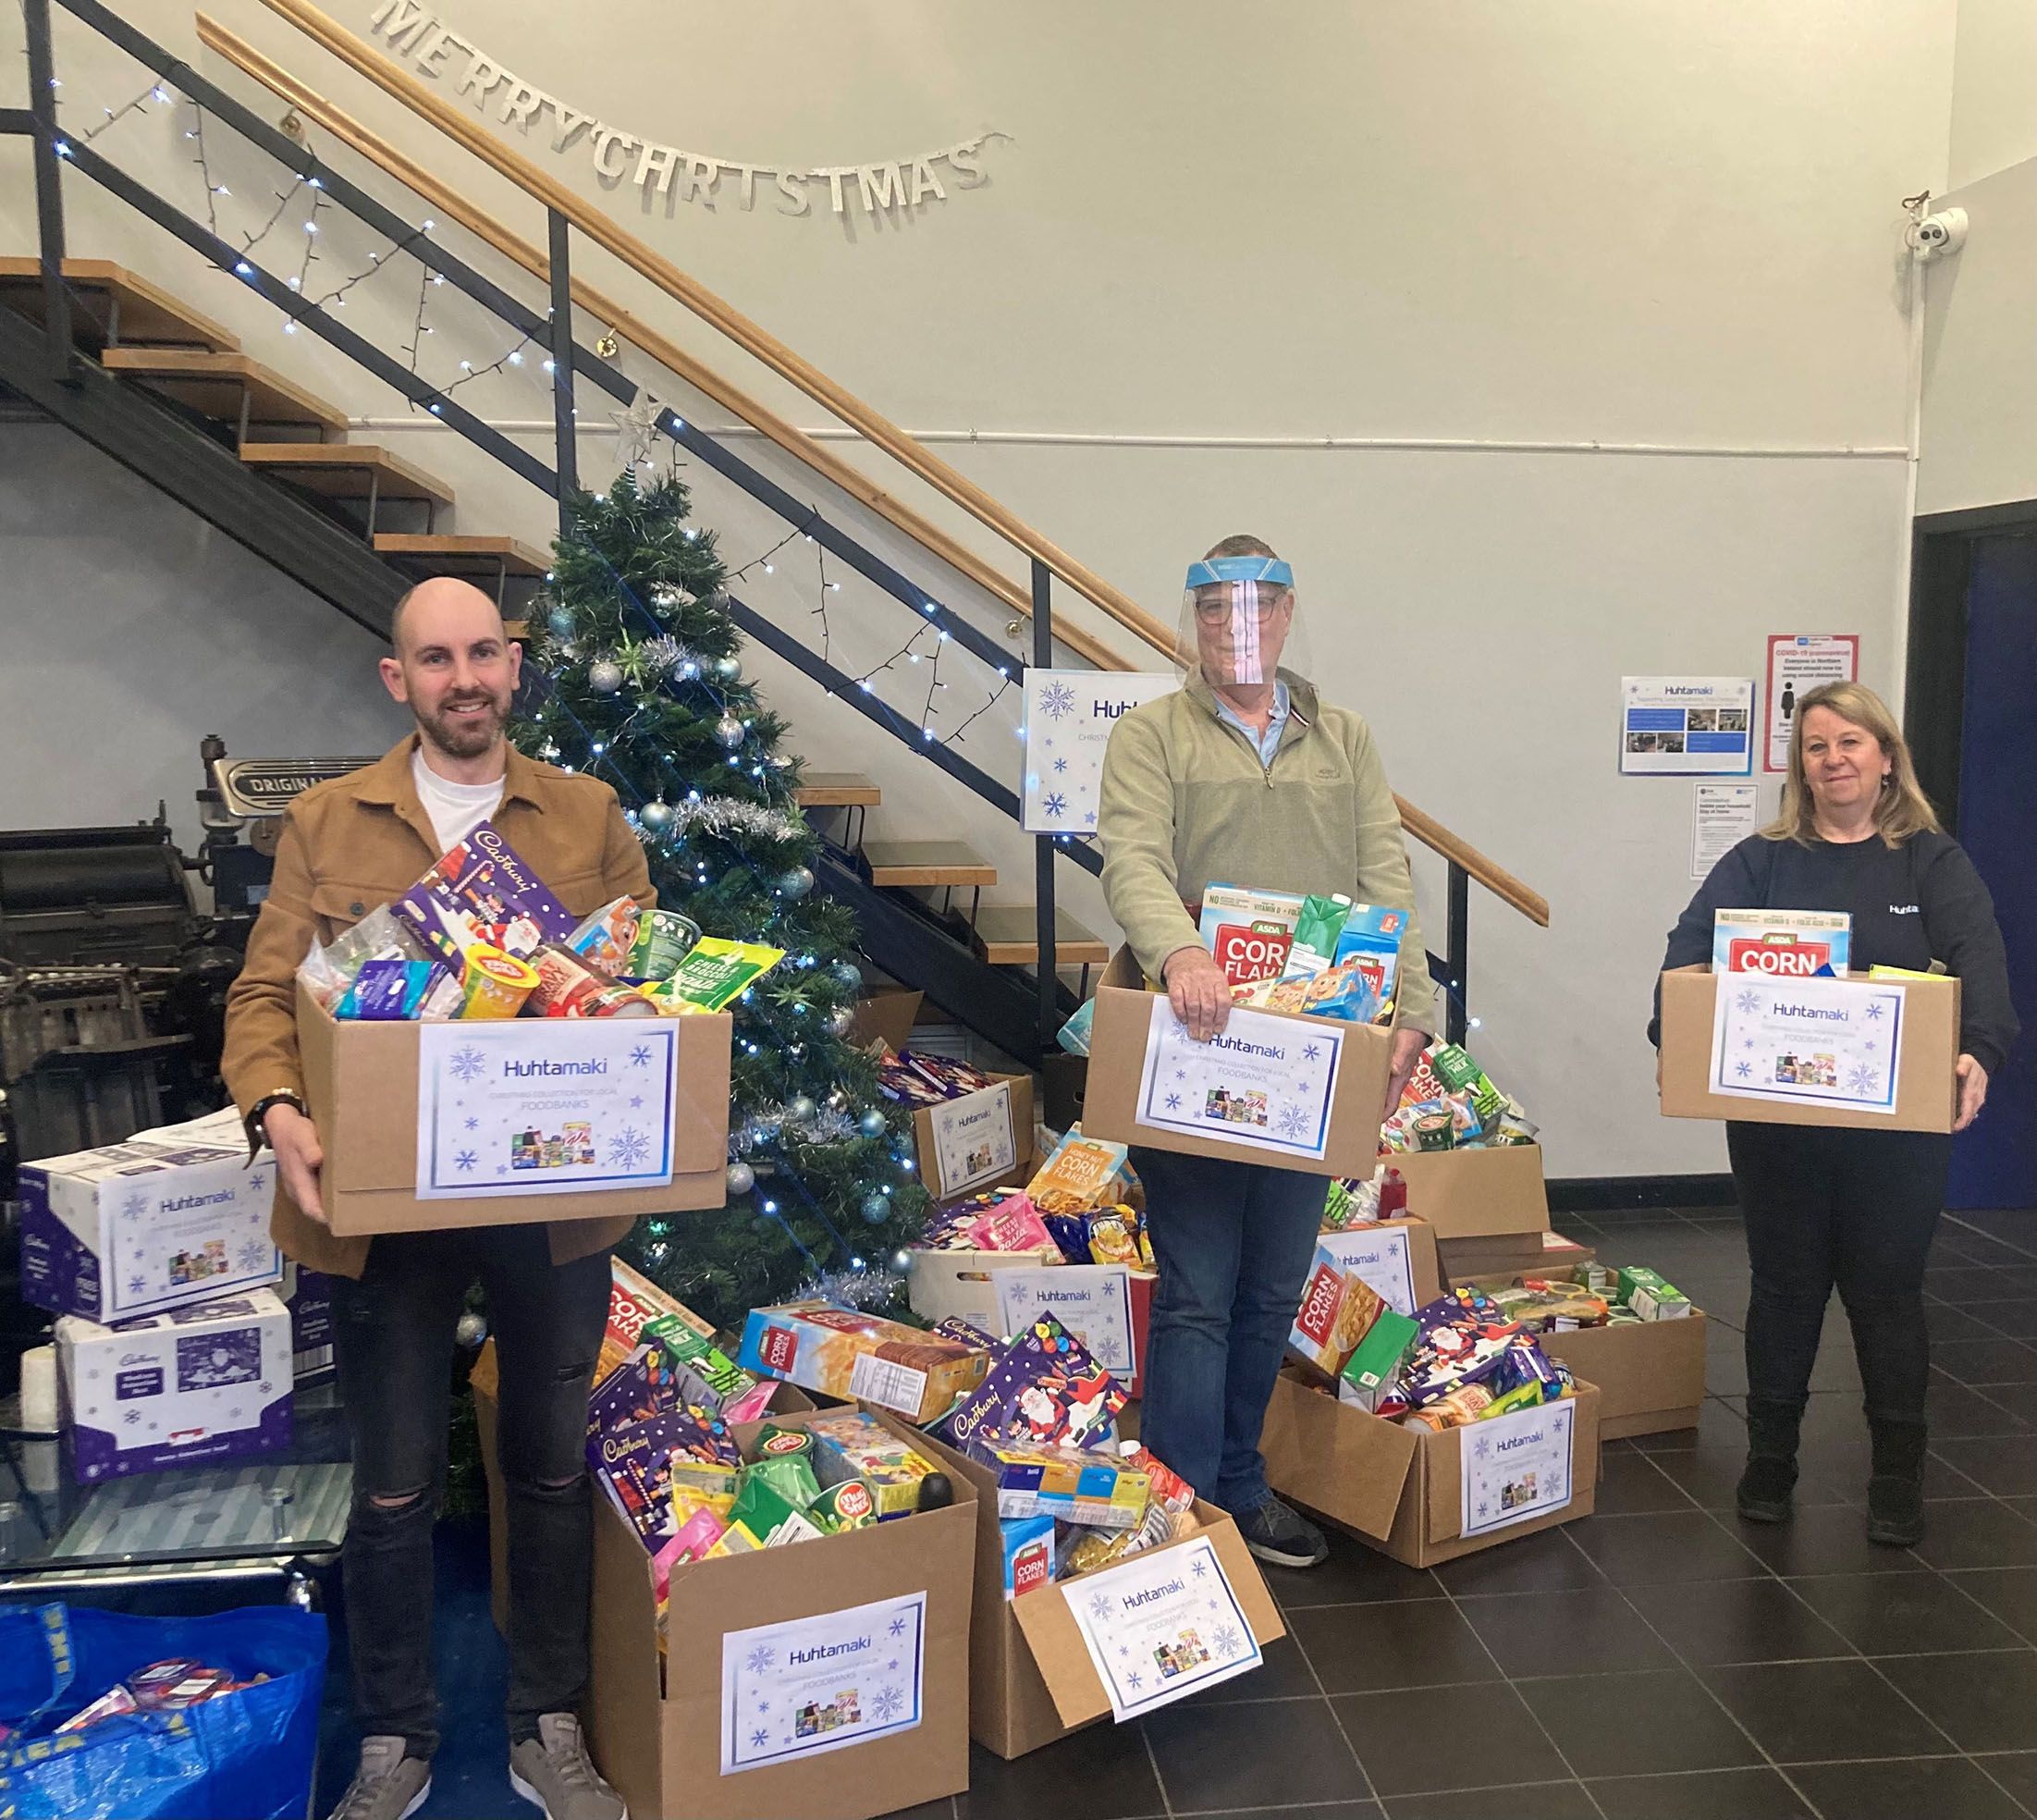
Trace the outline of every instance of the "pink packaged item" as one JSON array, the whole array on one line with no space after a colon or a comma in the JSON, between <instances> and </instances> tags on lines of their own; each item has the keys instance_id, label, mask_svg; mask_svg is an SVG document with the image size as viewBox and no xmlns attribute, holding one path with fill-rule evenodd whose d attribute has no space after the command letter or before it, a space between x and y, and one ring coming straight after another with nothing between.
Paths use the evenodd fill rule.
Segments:
<instances>
[{"instance_id":1,"label":"pink packaged item","mask_svg":"<svg viewBox=\"0 0 2037 1820\"><path fill-rule=\"evenodd\" d=\"M1021 1192L1006 1198L990 1210L969 1222L966 1230L976 1249L1003 1252L1043 1252L1059 1260L1061 1248L1044 1224L1030 1197Z\"/></svg>"},{"instance_id":2,"label":"pink packaged item","mask_svg":"<svg viewBox=\"0 0 2037 1820\"><path fill-rule=\"evenodd\" d=\"M673 1568L701 1558L728 1528L725 1519L712 1509L705 1506L695 1508L674 1535L659 1549L653 1558L655 1595L661 1600L667 1596L669 1574Z\"/></svg>"}]
</instances>

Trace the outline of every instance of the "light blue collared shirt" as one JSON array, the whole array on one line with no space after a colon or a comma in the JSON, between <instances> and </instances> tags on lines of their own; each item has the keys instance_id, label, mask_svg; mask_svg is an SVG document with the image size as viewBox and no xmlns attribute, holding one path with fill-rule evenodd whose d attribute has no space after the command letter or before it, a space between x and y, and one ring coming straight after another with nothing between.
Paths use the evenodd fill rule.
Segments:
<instances>
[{"instance_id":1,"label":"light blue collared shirt","mask_svg":"<svg viewBox=\"0 0 2037 1820\"><path fill-rule=\"evenodd\" d=\"M1270 716L1264 733L1255 733L1221 695L1211 692L1220 720L1240 732L1257 750L1264 769L1270 766L1291 712L1289 686L1283 682L1277 682Z\"/></svg>"}]
</instances>

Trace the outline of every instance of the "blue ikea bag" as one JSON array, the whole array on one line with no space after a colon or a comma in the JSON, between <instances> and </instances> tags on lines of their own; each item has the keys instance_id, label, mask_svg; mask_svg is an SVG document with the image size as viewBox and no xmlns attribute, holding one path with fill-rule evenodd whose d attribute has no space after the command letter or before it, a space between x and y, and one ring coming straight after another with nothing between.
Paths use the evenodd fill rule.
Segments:
<instances>
[{"instance_id":1,"label":"blue ikea bag","mask_svg":"<svg viewBox=\"0 0 2037 1820\"><path fill-rule=\"evenodd\" d=\"M249 1607L204 1617L161 1619L50 1604L0 1607L0 1725L11 1733L0 1746L0 1820L302 1820L312 1793L327 1646L325 1618L290 1605ZM55 1728L130 1674L156 1661L190 1657L246 1680L262 1672L271 1679L178 1712L126 1715L67 1734Z\"/></svg>"}]
</instances>

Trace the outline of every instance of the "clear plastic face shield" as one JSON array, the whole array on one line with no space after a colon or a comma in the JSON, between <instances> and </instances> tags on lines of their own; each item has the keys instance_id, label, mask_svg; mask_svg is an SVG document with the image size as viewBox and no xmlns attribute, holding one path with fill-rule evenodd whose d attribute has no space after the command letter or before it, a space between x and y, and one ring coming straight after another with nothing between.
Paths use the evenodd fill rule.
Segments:
<instances>
[{"instance_id":1,"label":"clear plastic face shield","mask_svg":"<svg viewBox=\"0 0 2037 1820\"><path fill-rule=\"evenodd\" d=\"M1214 689L1248 689L1274 683L1279 669L1300 672L1303 668L1295 637L1295 600L1291 567L1283 560L1259 556L1209 558L1191 564L1187 573L1176 648L1177 668L1186 675L1199 672Z\"/></svg>"}]
</instances>

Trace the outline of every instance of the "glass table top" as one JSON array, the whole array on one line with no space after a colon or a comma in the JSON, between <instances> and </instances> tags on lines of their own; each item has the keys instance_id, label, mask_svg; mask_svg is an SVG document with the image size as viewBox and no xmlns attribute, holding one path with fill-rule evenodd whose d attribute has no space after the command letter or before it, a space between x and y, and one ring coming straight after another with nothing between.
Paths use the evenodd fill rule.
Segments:
<instances>
[{"instance_id":1,"label":"glass table top","mask_svg":"<svg viewBox=\"0 0 2037 1820\"><path fill-rule=\"evenodd\" d=\"M28 1574L85 1570L164 1571L252 1560L279 1562L332 1555L344 1540L352 1488L349 1443L336 1386L329 1383L301 1387L293 1398L293 1435L289 1447L250 1459L150 1472L81 1486L71 1478L55 1439L0 1425L0 1588Z\"/></svg>"}]
</instances>

